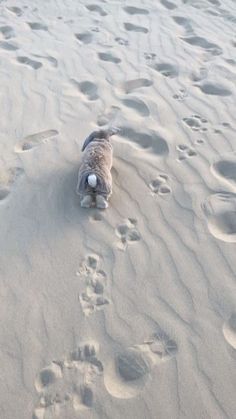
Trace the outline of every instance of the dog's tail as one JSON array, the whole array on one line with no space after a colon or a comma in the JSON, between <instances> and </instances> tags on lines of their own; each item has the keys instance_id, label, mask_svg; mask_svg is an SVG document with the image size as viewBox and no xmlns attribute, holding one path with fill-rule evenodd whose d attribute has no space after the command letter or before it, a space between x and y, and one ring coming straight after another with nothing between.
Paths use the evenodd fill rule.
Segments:
<instances>
[{"instance_id":1,"label":"dog's tail","mask_svg":"<svg viewBox=\"0 0 236 419\"><path fill-rule=\"evenodd\" d=\"M97 139L109 139L110 136L117 134L120 130L119 128L115 127L110 127L110 128L102 130L94 131L85 139L82 149L82 151L84 151L88 144L94 140Z\"/></svg>"},{"instance_id":2,"label":"dog's tail","mask_svg":"<svg viewBox=\"0 0 236 419\"><path fill-rule=\"evenodd\" d=\"M96 174L90 174L88 177L88 184L93 188L95 188L97 185L97 178Z\"/></svg>"}]
</instances>

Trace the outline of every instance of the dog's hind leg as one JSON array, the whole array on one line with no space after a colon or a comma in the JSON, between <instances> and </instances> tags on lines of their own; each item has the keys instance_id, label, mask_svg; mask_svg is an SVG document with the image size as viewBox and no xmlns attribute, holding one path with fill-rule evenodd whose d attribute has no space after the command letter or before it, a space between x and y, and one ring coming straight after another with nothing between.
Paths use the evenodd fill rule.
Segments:
<instances>
[{"instance_id":1,"label":"dog's hind leg","mask_svg":"<svg viewBox=\"0 0 236 419\"><path fill-rule=\"evenodd\" d=\"M108 206L107 197L103 195L97 194L96 197L96 204L97 208L102 209L106 209Z\"/></svg>"},{"instance_id":2,"label":"dog's hind leg","mask_svg":"<svg viewBox=\"0 0 236 419\"><path fill-rule=\"evenodd\" d=\"M81 204L80 202L82 208L90 208L92 204L93 200L92 196L87 194L86 196L85 194L81 200Z\"/></svg>"}]
</instances>

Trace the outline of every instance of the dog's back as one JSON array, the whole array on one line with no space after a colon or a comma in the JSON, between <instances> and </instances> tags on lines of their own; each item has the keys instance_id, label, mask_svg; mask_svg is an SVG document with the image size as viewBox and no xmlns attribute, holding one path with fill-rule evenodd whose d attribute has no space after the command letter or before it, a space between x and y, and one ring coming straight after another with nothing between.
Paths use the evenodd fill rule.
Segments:
<instances>
[{"instance_id":1,"label":"dog's back","mask_svg":"<svg viewBox=\"0 0 236 419\"><path fill-rule=\"evenodd\" d=\"M115 134L118 130L112 129L108 130L93 131L85 141L82 148L83 153L81 167L80 165L77 192L82 195L85 194L94 193L94 189L87 183L88 176L95 175L97 179L96 192L105 195L110 195L112 191L112 179L111 175L112 159L112 146L110 140L110 136Z\"/></svg>"}]
</instances>

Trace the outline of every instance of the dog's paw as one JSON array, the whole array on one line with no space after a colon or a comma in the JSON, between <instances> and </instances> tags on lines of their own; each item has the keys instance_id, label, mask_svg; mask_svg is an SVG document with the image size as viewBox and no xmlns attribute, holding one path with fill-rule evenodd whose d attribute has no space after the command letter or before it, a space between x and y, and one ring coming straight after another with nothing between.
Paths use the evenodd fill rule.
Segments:
<instances>
[{"instance_id":1,"label":"dog's paw","mask_svg":"<svg viewBox=\"0 0 236 419\"><path fill-rule=\"evenodd\" d=\"M83 197L81 201L81 207L84 208L90 208L92 205L92 197L91 195L87 195Z\"/></svg>"},{"instance_id":2,"label":"dog's paw","mask_svg":"<svg viewBox=\"0 0 236 419\"><path fill-rule=\"evenodd\" d=\"M108 207L108 203L106 199L101 195L97 195L96 198L96 207L100 209L106 209Z\"/></svg>"}]
</instances>

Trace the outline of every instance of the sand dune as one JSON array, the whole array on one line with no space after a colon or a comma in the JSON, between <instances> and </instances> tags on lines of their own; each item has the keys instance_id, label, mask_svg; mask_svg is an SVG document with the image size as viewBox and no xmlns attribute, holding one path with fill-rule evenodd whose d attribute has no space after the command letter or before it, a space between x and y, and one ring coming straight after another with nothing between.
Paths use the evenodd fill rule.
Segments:
<instances>
[{"instance_id":1,"label":"sand dune","mask_svg":"<svg viewBox=\"0 0 236 419\"><path fill-rule=\"evenodd\" d=\"M0 343L1 374L0 381L0 419L7 419L96 419L167 419L234 419L236 408L234 390L236 386L235 365L236 344L235 331L236 293L235 277L236 207L235 113L236 84L235 33L236 5L234 0L144 0L130 2L98 0L34 2L2 0L0 28L1 117L0 144L0 218L0 314L1 320ZM121 129L114 139L113 193L107 211L81 209L75 191L83 141L92 130L113 125Z\"/></svg>"}]
</instances>

